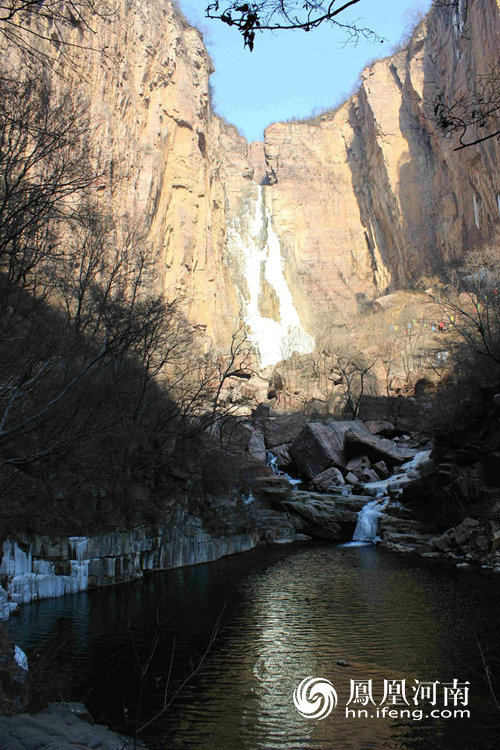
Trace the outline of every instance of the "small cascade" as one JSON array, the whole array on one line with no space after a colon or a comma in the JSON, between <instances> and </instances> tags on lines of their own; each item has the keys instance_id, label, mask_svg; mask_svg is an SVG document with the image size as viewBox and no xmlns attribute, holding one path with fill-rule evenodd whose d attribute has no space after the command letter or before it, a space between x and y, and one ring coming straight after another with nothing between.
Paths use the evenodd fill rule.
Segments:
<instances>
[{"instance_id":1,"label":"small cascade","mask_svg":"<svg viewBox=\"0 0 500 750\"><path fill-rule=\"evenodd\" d=\"M278 468L277 463L277 458L271 451L267 451L266 458L266 462L269 468L270 468L274 475L283 477L287 479L291 486L297 486L302 484L302 480L293 478L288 474Z\"/></svg>"},{"instance_id":2,"label":"small cascade","mask_svg":"<svg viewBox=\"0 0 500 750\"><path fill-rule=\"evenodd\" d=\"M245 203L242 215L234 220L228 231L228 251L238 269L238 281L244 306L245 322L249 329L249 337L258 352L261 366L265 367L290 358L293 353L306 354L314 349L315 341L304 330L284 273L284 260L281 254L280 239L273 230L270 213L266 205L264 187L255 185L255 195Z\"/></svg>"},{"instance_id":3,"label":"small cascade","mask_svg":"<svg viewBox=\"0 0 500 750\"><path fill-rule=\"evenodd\" d=\"M377 539L379 520L389 501L388 498L383 501L379 499L369 501L358 513L358 519L352 540L355 542L375 542Z\"/></svg>"}]
</instances>

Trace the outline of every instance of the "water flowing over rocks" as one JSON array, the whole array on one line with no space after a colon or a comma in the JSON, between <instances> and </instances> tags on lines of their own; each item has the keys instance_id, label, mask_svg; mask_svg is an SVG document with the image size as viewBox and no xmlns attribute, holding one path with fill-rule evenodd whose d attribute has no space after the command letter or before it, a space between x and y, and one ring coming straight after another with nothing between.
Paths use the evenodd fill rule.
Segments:
<instances>
[{"instance_id":1,"label":"water flowing over rocks","mask_svg":"<svg viewBox=\"0 0 500 750\"><path fill-rule=\"evenodd\" d=\"M432 536L421 523L411 517L411 511L399 503L399 498L403 490L433 468L429 450L421 451L406 442L402 445L391 440L374 435L361 420L339 421L329 419L324 422L315 421L306 423L298 434L295 424L296 437L292 444L286 444L286 453L290 459L287 468L292 476L301 476L306 486L286 492L282 490L270 496L274 506L287 510L295 520L296 528L315 538L339 541L377 541L394 550L413 551L426 542ZM269 452L271 463L278 464L275 456L284 446L276 445ZM415 446L422 442L420 438L414 441ZM284 431L283 436L287 439L291 436Z\"/></svg>"},{"instance_id":2,"label":"water flowing over rocks","mask_svg":"<svg viewBox=\"0 0 500 750\"><path fill-rule=\"evenodd\" d=\"M357 514L366 504L367 498L363 496L358 497L351 495L344 496L340 494L324 494L302 491L294 491L289 498L280 502L281 507L298 516L302 522L299 528L308 535L321 539L329 539L337 541L344 541L351 538L357 522Z\"/></svg>"}]
</instances>

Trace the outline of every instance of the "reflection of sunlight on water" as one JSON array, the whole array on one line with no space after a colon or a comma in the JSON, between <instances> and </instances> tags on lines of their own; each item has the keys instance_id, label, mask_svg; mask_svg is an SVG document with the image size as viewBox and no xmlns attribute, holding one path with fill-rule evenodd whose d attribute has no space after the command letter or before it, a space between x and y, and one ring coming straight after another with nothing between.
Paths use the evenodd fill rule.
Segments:
<instances>
[{"instance_id":1,"label":"reflection of sunlight on water","mask_svg":"<svg viewBox=\"0 0 500 750\"><path fill-rule=\"evenodd\" d=\"M304 553L302 569L299 555L261 576L254 576L245 591L257 632L256 642L258 655L253 668L258 705L258 716L265 747L278 748L285 737L288 743L309 741L313 746L326 747L325 743L335 741L343 748L356 747L366 740L367 722L380 743L387 747L391 739L391 723L382 719L354 721L345 717L345 708L350 692L350 679L370 679L381 690L385 678L412 679L420 674L417 665L412 669L410 659L396 670L387 666L393 661L392 647L417 639L423 628L410 617L392 621L395 595L401 603L406 596L406 610L424 619L427 625L425 649L430 663L437 658L436 644L431 641L435 629L432 609L425 603L425 590L402 571L387 571L380 576L383 558L371 546L352 549L354 566L338 565L325 552L325 560L309 560L308 553ZM339 694L339 706L329 717L319 722L300 717L292 701L293 690L302 679L309 676L329 679ZM348 659L349 667L338 667L337 659Z\"/></svg>"},{"instance_id":2,"label":"reflection of sunlight on water","mask_svg":"<svg viewBox=\"0 0 500 750\"><path fill-rule=\"evenodd\" d=\"M462 577L424 566L417 560L383 552L372 545L352 548L314 545L298 549L267 548L209 565L155 575L143 583L40 602L22 609L15 623L16 639L21 647L36 646L37 639L59 616L72 617L79 646L78 665L86 663L89 677L80 687L80 695L93 688L88 700L91 708L107 707L110 717L115 710L118 723L123 713L122 694L136 680L127 621L131 621L138 648L147 655L157 614L165 624L164 638L155 656L152 675L169 664L172 642L176 640L174 679L183 680L196 653L202 652L224 604L223 626L203 668L179 696L169 712L145 739L150 750L182 750L198 748L205 750L354 750L421 747L461 750L475 746L461 737L464 724L393 722L382 719L347 719L344 710L350 694L350 679L373 680L373 695L378 706L383 696L383 679L430 680L471 679L471 687L481 696L482 684L471 670L480 671L465 624L480 629L484 623L492 629L483 642L498 650L499 593L492 583L476 577L473 590ZM338 707L322 722L301 717L293 704L293 691L302 679L311 676L329 679L338 693ZM338 659L347 659L348 667L337 666ZM148 700L154 701L154 680ZM108 675L119 663L120 670Z\"/></svg>"}]
</instances>

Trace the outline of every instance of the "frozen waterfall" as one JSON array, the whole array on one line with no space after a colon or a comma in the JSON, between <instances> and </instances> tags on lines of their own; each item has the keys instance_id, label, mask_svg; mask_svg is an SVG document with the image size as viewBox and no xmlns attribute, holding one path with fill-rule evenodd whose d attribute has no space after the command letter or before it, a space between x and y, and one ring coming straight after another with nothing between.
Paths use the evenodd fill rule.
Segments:
<instances>
[{"instance_id":1,"label":"frozen waterfall","mask_svg":"<svg viewBox=\"0 0 500 750\"><path fill-rule=\"evenodd\" d=\"M281 254L280 241L272 226L271 217L265 202L265 189L261 186L255 186L255 192L245 203L241 216L237 217L228 231L228 251L239 270L240 290L243 300L245 321L249 330L249 338L258 351L261 366L265 367L289 358L295 352L303 354L313 351L315 342L304 330L284 274L284 260ZM275 300L274 318L266 316L262 308L262 302L271 304Z\"/></svg>"},{"instance_id":2,"label":"frozen waterfall","mask_svg":"<svg viewBox=\"0 0 500 750\"><path fill-rule=\"evenodd\" d=\"M388 502L388 498L383 502L378 499L369 502L359 511L357 524L352 538L354 542L367 541L376 541L378 532L379 519Z\"/></svg>"}]
</instances>

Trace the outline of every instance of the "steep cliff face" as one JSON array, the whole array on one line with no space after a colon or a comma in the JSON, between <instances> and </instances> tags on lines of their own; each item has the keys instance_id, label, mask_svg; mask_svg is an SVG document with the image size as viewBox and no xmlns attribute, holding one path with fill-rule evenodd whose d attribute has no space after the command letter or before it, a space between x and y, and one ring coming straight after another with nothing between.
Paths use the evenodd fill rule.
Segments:
<instances>
[{"instance_id":1,"label":"steep cliff face","mask_svg":"<svg viewBox=\"0 0 500 750\"><path fill-rule=\"evenodd\" d=\"M274 124L266 130L265 144L247 144L234 127L223 122L211 109L209 82L212 66L199 32L188 25L170 3L117 0L114 12L95 21L93 32L81 24L69 23L63 30L68 46L60 46L53 31L53 42L38 42L53 59L53 89L69 86L74 96L88 104L97 159L106 172L100 199L117 220L143 238L152 264L155 288L184 297L191 322L216 345L226 343L240 316L246 316L252 337L261 348L267 345L271 328L276 334L268 364L293 350L287 330L298 331L304 352L311 348L318 323L318 311L337 311L339 318L349 317L360 303L436 270L469 248L488 240L499 220L500 187L498 183L499 143L496 139L455 153L450 140L437 137L430 115L437 93L452 102L469 91L474 80L496 62L499 36L499 0L476 0L438 5L418 28L407 48L364 70L360 90L337 110L307 121ZM257 237L250 237L248 224L256 200L262 217ZM259 245L253 266L246 252L255 241Z\"/></svg>"},{"instance_id":2,"label":"steep cliff face","mask_svg":"<svg viewBox=\"0 0 500 750\"><path fill-rule=\"evenodd\" d=\"M340 317L350 313L364 296L371 298L391 287L408 285L421 274L431 274L468 249L488 241L499 222L498 183L500 152L498 138L460 151L452 151L456 140L437 137L432 115L436 94L442 94L449 103L469 94L474 80L497 62L500 27L498 0L470 0L470 2L436 6L416 31L407 48L363 70L361 89L338 109L308 121L275 124L266 129L264 146L270 183L268 195L274 226L282 241L290 282L302 316L314 327L317 310L337 310Z\"/></svg>"},{"instance_id":3,"label":"steep cliff face","mask_svg":"<svg viewBox=\"0 0 500 750\"><path fill-rule=\"evenodd\" d=\"M57 41L58 30L41 26L44 35L52 36L54 43L37 40L37 46L51 58L51 83L55 96L68 87L74 99L88 107L92 134L91 139L99 169L104 171L101 200L121 225L143 239L154 270L154 286L172 295L183 295L193 323L219 343L227 340L227 332L233 329L240 304L223 256L226 227L234 201L236 180L244 185L251 180L253 170L247 158L247 144L234 127L227 125L212 112L208 80L213 69L200 32L188 25L170 2L140 2L136 0L116 0L111 14L94 19L89 29L80 24L61 24L59 30L66 43L61 46ZM15 47L7 50L14 64L18 64Z\"/></svg>"}]
</instances>

